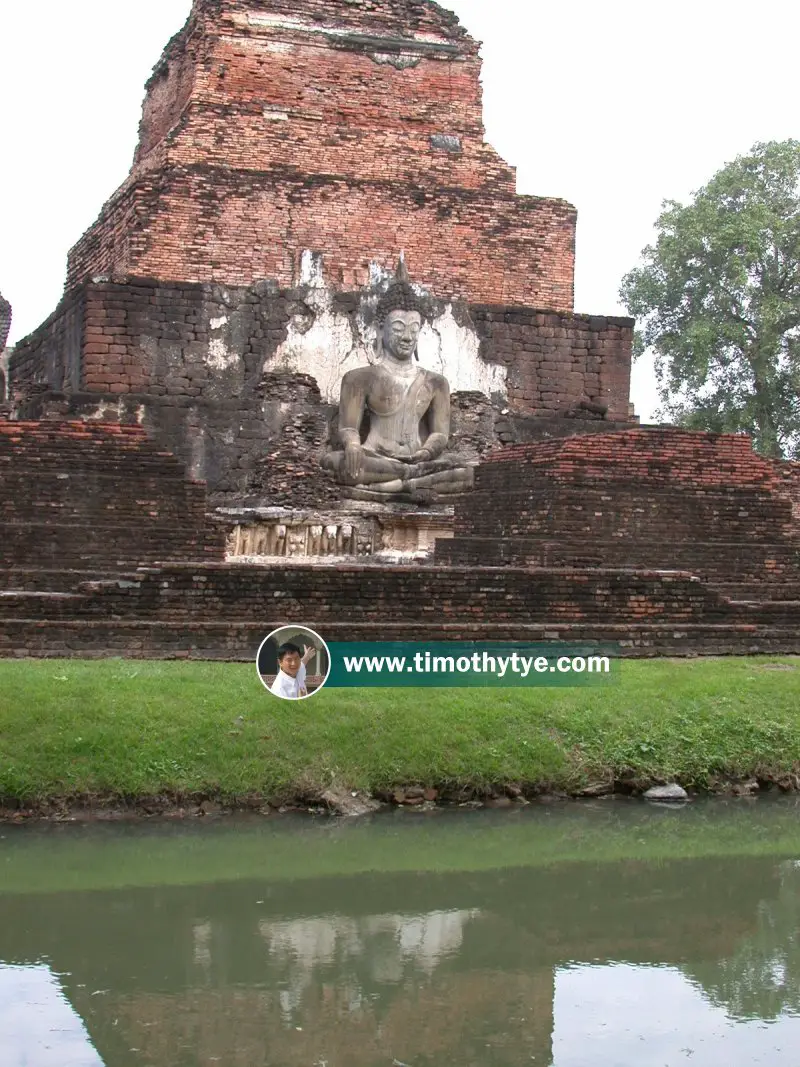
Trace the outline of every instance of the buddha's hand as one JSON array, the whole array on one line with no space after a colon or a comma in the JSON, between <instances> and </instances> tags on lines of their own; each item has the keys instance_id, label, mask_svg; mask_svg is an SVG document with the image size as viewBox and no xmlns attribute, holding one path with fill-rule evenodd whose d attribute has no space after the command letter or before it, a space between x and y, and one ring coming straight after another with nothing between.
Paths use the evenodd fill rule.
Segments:
<instances>
[{"instance_id":1,"label":"buddha's hand","mask_svg":"<svg viewBox=\"0 0 800 1067\"><path fill-rule=\"evenodd\" d=\"M346 445L344 452L344 472L348 481L357 482L361 476L364 464L363 449L360 444L355 444L351 443Z\"/></svg>"},{"instance_id":2,"label":"buddha's hand","mask_svg":"<svg viewBox=\"0 0 800 1067\"><path fill-rule=\"evenodd\" d=\"M414 463L420 463L431 462L433 458L433 454L431 450L426 448L422 448L416 452L411 456L411 461Z\"/></svg>"}]
</instances>

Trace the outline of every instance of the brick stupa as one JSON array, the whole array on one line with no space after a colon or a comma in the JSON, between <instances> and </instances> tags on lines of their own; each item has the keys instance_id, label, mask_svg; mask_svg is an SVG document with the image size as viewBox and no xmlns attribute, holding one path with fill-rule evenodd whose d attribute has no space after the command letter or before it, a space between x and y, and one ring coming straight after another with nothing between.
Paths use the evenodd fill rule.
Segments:
<instances>
[{"instance_id":1,"label":"brick stupa","mask_svg":"<svg viewBox=\"0 0 800 1067\"><path fill-rule=\"evenodd\" d=\"M393 266L399 249L406 249L417 281L441 295L468 301L572 311L576 211L563 200L516 195L515 173L484 140L478 46L452 14L428 0L195 0L187 24L169 43L148 84L135 160L129 178L104 207L99 218L69 254L68 290L93 276L140 277L246 286L267 277L286 289L299 283L303 249L321 253L330 284L352 290L370 284L370 263Z\"/></svg>"}]
</instances>

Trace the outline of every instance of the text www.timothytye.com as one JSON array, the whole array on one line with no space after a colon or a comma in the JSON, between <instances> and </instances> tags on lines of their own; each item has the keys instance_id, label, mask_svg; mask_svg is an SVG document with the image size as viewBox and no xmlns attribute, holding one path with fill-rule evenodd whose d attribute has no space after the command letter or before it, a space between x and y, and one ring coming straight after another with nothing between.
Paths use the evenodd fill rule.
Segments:
<instances>
[{"instance_id":1,"label":"text www.timothytye.com","mask_svg":"<svg viewBox=\"0 0 800 1067\"><path fill-rule=\"evenodd\" d=\"M495 654L484 651L462 656L441 656L419 652L410 657L402 656L343 656L345 671L349 674L386 674L451 675L455 674L490 675L501 679L514 674L524 679L531 675L552 674L609 674L611 670L611 659L606 656L560 656L556 658L543 656L526 656L516 652L506 655Z\"/></svg>"}]
</instances>

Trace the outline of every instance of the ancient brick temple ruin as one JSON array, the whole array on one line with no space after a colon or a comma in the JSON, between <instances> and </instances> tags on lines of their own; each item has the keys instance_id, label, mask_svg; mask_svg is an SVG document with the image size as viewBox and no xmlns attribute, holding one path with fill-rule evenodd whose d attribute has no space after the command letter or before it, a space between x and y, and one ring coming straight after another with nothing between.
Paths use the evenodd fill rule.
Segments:
<instances>
[{"instance_id":1,"label":"ancient brick temple ruin","mask_svg":"<svg viewBox=\"0 0 800 1067\"><path fill-rule=\"evenodd\" d=\"M270 624L304 621L332 637L465 637L619 639L630 653L796 649L790 592L798 576L795 466L756 460L746 440L637 429L629 401L633 321L573 311L576 211L562 200L517 195L514 172L483 139L479 49L454 16L428 0L194 0L186 25L169 43L148 84L132 173L70 253L64 298L49 319L4 357L7 422L0 424L3 513L0 521L1 653L191 655L247 659ZM343 376L375 360L378 306L401 252L430 313L418 340L419 363L448 379L452 394L451 448L477 467L477 488L447 507L353 501L321 465L333 437Z\"/></svg>"},{"instance_id":2,"label":"ancient brick temple ruin","mask_svg":"<svg viewBox=\"0 0 800 1067\"><path fill-rule=\"evenodd\" d=\"M169 43L148 84L132 173L70 253L65 297L51 318L15 348L10 385L22 417L51 413L138 421L164 446L183 458L194 477L207 481L213 504L236 508L336 504L340 496L318 469L343 373L368 359L375 341L374 313L382 282L404 250L412 276L434 303L434 317L420 341L421 362L447 376L454 394L454 438L477 458L494 444L534 436L573 428L576 420L615 425L629 423L631 320L573 314L573 287L576 211L562 200L516 195L515 173L484 140L478 47L452 15L428 0L195 0L185 27Z\"/></svg>"}]
</instances>

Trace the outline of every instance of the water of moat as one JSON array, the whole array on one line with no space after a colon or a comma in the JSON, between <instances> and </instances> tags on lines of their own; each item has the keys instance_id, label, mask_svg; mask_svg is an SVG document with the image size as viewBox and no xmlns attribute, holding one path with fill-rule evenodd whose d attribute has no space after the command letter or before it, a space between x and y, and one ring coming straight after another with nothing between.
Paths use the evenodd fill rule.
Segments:
<instances>
[{"instance_id":1,"label":"water of moat","mask_svg":"<svg viewBox=\"0 0 800 1067\"><path fill-rule=\"evenodd\" d=\"M800 1062L800 800L698 802L678 810L618 800L495 811L393 812L362 821L283 817L178 823L0 826L0 1066L5 1067L395 1067L521 1067L669 1067L680 1064L797 1066Z\"/></svg>"}]
</instances>

